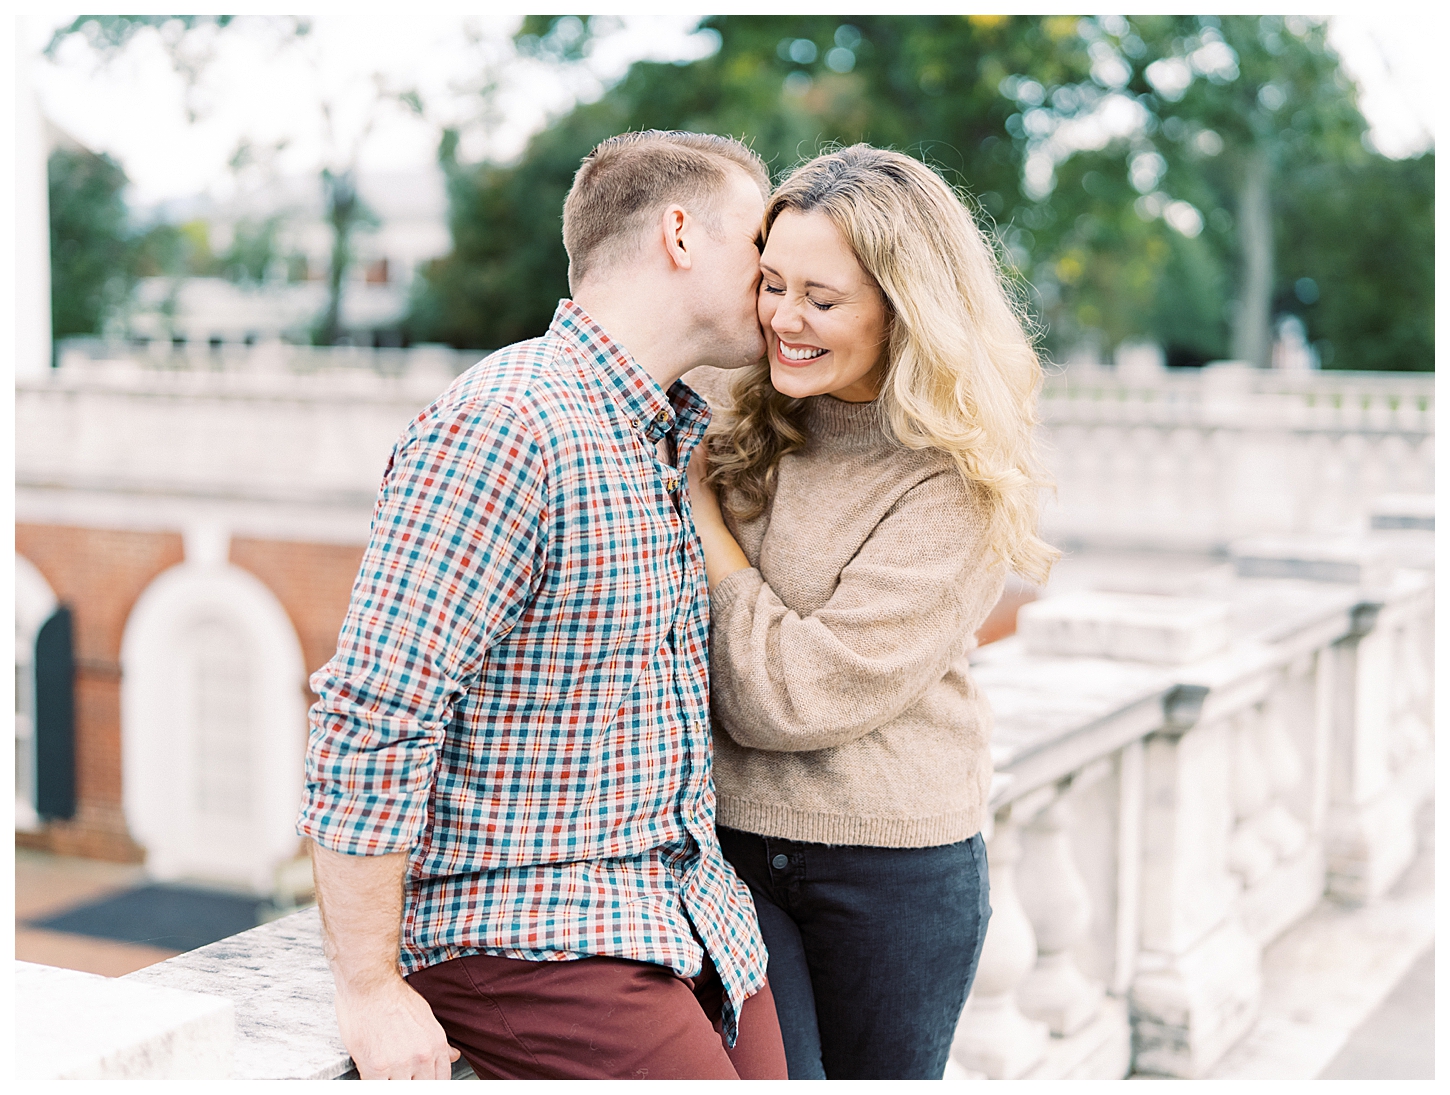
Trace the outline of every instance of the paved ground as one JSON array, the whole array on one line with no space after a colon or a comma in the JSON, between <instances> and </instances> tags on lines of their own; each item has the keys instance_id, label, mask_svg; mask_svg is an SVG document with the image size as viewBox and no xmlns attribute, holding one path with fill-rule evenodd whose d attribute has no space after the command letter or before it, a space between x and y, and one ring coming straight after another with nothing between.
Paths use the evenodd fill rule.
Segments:
<instances>
[{"instance_id":1,"label":"paved ground","mask_svg":"<svg viewBox=\"0 0 1450 1095\"><path fill-rule=\"evenodd\" d=\"M1434 1040L1435 950L1432 945L1419 959L1382 1005L1357 1029L1340 1052L1318 1078L1340 1080L1406 1080L1434 1078Z\"/></svg>"},{"instance_id":2,"label":"paved ground","mask_svg":"<svg viewBox=\"0 0 1450 1095\"><path fill-rule=\"evenodd\" d=\"M1326 900L1266 948L1262 962L1264 986L1258 1023L1209 1073L1209 1079L1304 1080L1323 1078L1370 1080L1434 1079L1434 818L1432 801L1419 817L1420 850L1408 870L1384 897L1369 905L1353 907Z\"/></svg>"},{"instance_id":3,"label":"paved ground","mask_svg":"<svg viewBox=\"0 0 1450 1095\"><path fill-rule=\"evenodd\" d=\"M20 960L116 977L173 956L177 951L142 945L113 942L90 937L27 927L24 922L58 912L109 894L123 892L146 881L143 867L52 855L19 848L15 853L15 957Z\"/></svg>"}]
</instances>

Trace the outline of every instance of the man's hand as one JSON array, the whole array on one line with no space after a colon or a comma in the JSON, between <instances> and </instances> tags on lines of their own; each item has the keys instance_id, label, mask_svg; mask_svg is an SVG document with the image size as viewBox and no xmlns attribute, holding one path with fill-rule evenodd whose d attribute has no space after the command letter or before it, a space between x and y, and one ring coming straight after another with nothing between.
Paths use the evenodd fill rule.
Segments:
<instances>
[{"instance_id":1,"label":"man's hand","mask_svg":"<svg viewBox=\"0 0 1450 1095\"><path fill-rule=\"evenodd\" d=\"M451 1062L459 1058L461 1052L448 1044L445 1034L425 1000L399 976L365 991L345 993L339 985L335 1000L340 1032L362 1079L451 1079Z\"/></svg>"},{"instance_id":2,"label":"man's hand","mask_svg":"<svg viewBox=\"0 0 1450 1095\"><path fill-rule=\"evenodd\" d=\"M460 1052L451 1047L426 1001L402 979L398 969L399 937L406 856L401 853L376 856L357 856L338 853L315 844L311 847L314 876L323 928L324 951L334 976L336 1008L341 1036L363 1079L448 1079Z\"/></svg>"}]
</instances>

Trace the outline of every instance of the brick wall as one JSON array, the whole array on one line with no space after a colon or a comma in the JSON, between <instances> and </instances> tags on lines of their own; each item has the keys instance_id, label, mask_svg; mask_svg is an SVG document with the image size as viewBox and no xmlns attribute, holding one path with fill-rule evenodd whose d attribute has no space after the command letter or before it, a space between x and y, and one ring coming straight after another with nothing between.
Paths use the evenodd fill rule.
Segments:
<instances>
[{"instance_id":1,"label":"brick wall","mask_svg":"<svg viewBox=\"0 0 1450 1095\"><path fill-rule=\"evenodd\" d=\"M165 570L183 561L183 542L180 533L109 530L20 523L16 529L16 551L35 565L73 615L76 668L77 815L72 821L50 823L40 833L17 834L17 844L59 853L130 862L141 862L145 853L127 834L122 807L120 696L120 647L127 619L144 589ZM297 632L309 673L331 658L364 547L235 538L231 544L230 561L257 576L281 602Z\"/></svg>"},{"instance_id":2,"label":"brick wall","mask_svg":"<svg viewBox=\"0 0 1450 1095\"><path fill-rule=\"evenodd\" d=\"M142 532L28 524L16 524L16 551L40 570L59 600L72 610L76 666L76 712L77 814L70 822L49 824L40 834L17 834L17 843L60 853L138 863L144 854L126 833L122 811L120 711L120 646L126 620L140 593L163 571L183 560L182 537L176 533Z\"/></svg>"},{"instance_id":3,"label":"brick wall","mask_svg":"<svg viewBox=\"0 0 1450 1095\"><path fill-rule=\"evenodd\" d=\"M335 652L338 634L347 610L352 585L362 559L364 547L275 541L237 537L231 541L230 562L254 574L270 589L285 609L297 633L309 675L327 662Z\"/></svg>"}]
</instances>

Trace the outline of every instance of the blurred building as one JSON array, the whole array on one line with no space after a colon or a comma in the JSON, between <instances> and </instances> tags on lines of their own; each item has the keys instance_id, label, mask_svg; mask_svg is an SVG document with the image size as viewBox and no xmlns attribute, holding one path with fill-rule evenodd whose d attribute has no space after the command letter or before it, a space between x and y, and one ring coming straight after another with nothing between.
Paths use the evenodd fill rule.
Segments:
<instances>
[{"instance_id":1,"label":"blurred building","mask_svg":"<svg viewBox=\"0 0 1450 1095\"><path fill-rule=\"evenodd\" d=\"M64 355L61 369L19 385L17 497L17 828L20 844L59 852L146 863L158 878L193 878L270 893L275 874L299 849L292 827L300 789L308 673L330 658L368 531L374 497L393 442L406 423L478 355L434 349L381 351L260 344L222 349L210 368L187 369L184 356L159 369L150 359L111 361Z\"/></svg>"},{"instance_id":2,"label":"blurred building","mask_svg":"<svg viewBox=\"0 0 1450 1095\"><path fill-rule=\"evenodd\" d=\"M168 201L142 213L148 219L177 224L205 224L211 252L224 255L239 235L273 223L272 256L260 280L225 277L144 277L138 286L125 325L132 338L186 344L252 343L279 339L306 343L328 300L327 282L334 236L327 219L321 183L316 176L281 178L225 201L207 197ZM358 181L358 195L368 215L350 234L352 255L342 295L341 324L349 343L372 346L399 346L411 288L421 263L445 254L450 248L444 180L440 169L362 175Z\"/></svg>"}]
</instances>

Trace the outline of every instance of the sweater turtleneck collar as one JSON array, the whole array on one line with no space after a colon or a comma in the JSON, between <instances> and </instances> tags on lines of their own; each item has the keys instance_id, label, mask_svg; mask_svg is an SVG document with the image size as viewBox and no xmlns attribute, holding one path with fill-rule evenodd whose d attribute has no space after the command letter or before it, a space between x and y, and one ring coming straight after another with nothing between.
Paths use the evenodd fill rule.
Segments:
<instances>
[{"instance_id":1,"label":"sweater turtleneck collar","mask_svg":"<svg viewBox=\"0 0 1450 1095\"><path fill-rule=\"evenodd\" d=\"M867 402L848 402L829 395L820 395L805 399L804 424L814 442L830 447L844 446L852 448L877 447L888 444L890 440L880 399Z\"/></svg>"}]
</instances>

